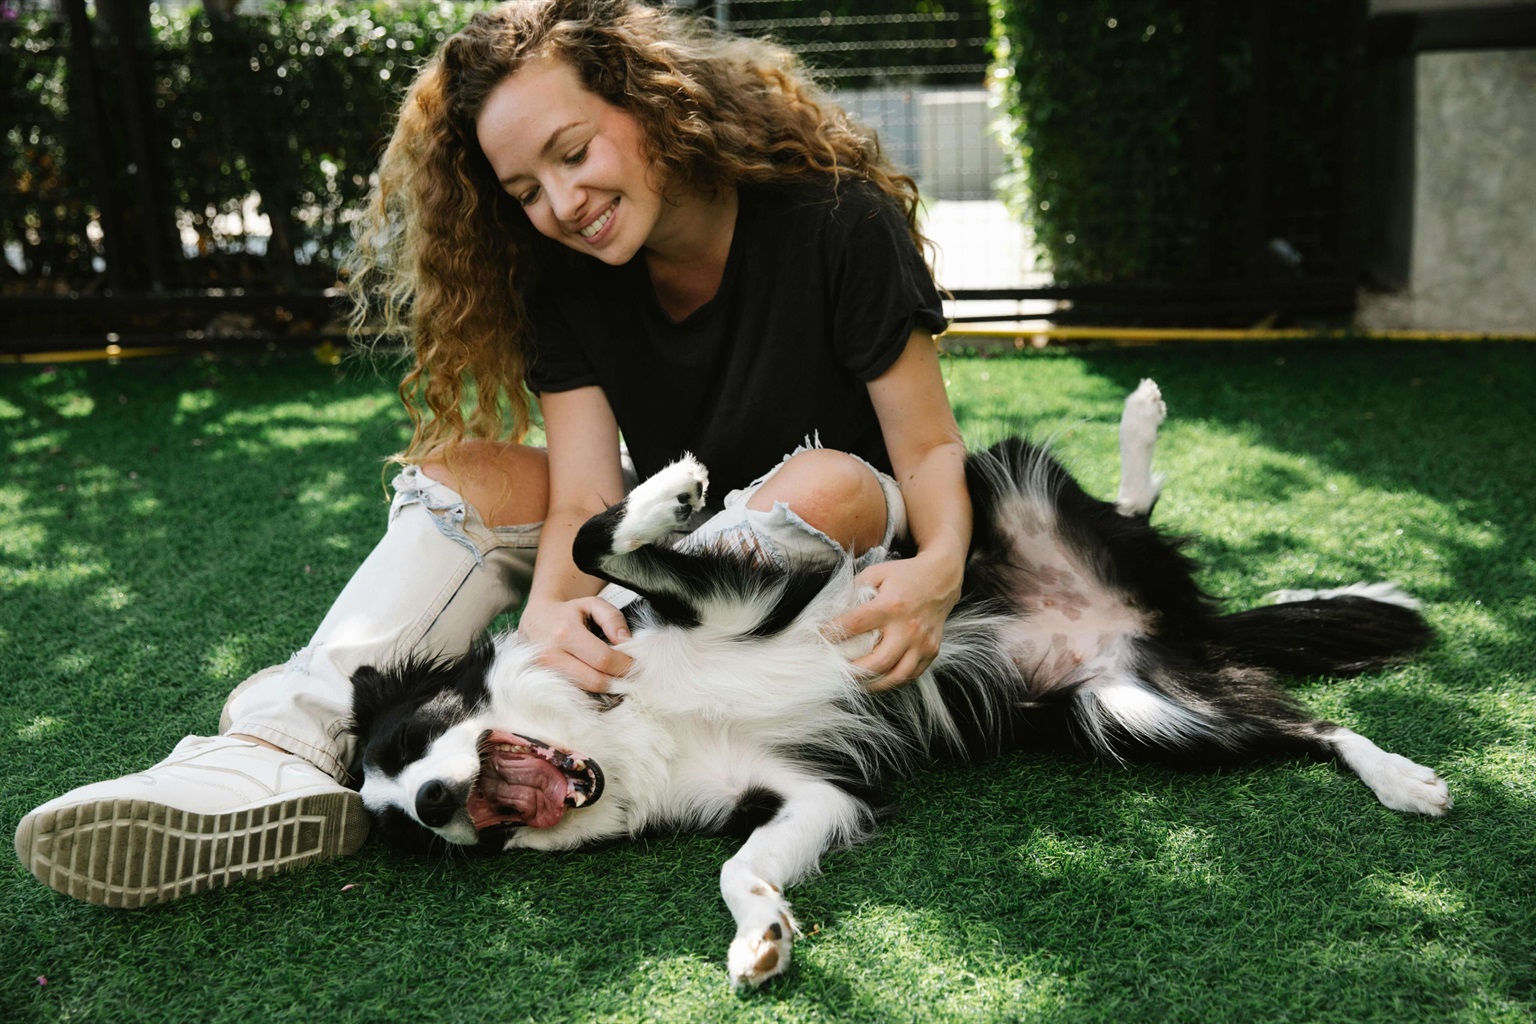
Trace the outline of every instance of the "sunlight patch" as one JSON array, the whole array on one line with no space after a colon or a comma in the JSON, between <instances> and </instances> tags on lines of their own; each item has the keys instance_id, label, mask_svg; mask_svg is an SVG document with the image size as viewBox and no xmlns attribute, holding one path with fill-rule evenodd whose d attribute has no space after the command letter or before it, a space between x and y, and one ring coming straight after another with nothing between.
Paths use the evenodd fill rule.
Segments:
<instances>
[{"instance_id":1,"label":"sunlight patch","mask_svg":"<svg viewBox=\"0 0 1536 1024\"><path fill-rule=\"evenodd\" d=\"M1211 834L1207 831L1187 826L1170 828L1159 842L1159 854L1151 870L1157 877L1209 891L1233 892L1230 877Z\"/></svg>"},{"instance_id":2,"label":"sunlight patch","mask_svg":"<svg viewBox=\"0 0 1536 1024\"><path fill-rule=\"evenodd\" d=\"M364 499L350 484L346 474L340 471L332 470L326 474L324 480L311 484L298 493L297 500L301 505L320 506L329 511L339 513L358 508Z\"/></svg>"},{"instance_id":3,"label":"sunlight patch","mask_svg":"<svg viewBox=\"0 0 1536 1024\"><path fill-rule=\"evenodd\" d=\"M65 724L63 720L44 715L35 717L28 723L17 730L16 735L18 739L29 741L41 740L60 731Z\"/></svg>"},{"instance_id":4,"label":"sunlight patch","mask_svg":"<svg viewBox=\"0 0 1536 1024\"><path fill-rule=\"evenodd\" d=\"M11 453L19 456L47 452L60 447L67 436L63 430L39 433L16 441L10 446Z\"/></svg>"},{"instance_id":5,"label":"sunlight patch","mask_svg":"<svg viewBox=\"0 0 1536 1024\"><path fill-rule=\"evenodd\" d=\"M65 676L79 676L91 671L95 664L95 659L93 655L79 649L62 652L54 661L54 666L57 672Z\"/></svg>"},{"instance_id":6,"label":"sunlight patch","mask_svg":"<svg viewBox=\"0 0 1536 1024\"><path fill-rule=\"evenodd\" d=\"M105 567L99 563L69 561L62 564L25 567L14 571L7 582L19 586L39 586L52 589L60 589L89 581L105 573ZM60 558L71 558L70 554L60 552Z\"/></svg>"},{"instance_id":7,"label":"sunlight patch","mask_svg":"<svg viewBox=\"0 0 1536 1024\"><path fill-rule=\"evenodd\" d=\"M203 667L208 674L215 679L233 679L247 674L245 667L250 662L247 653L249 642L245 636L230 636L219 643L203 658Z\"/></svg>"},{"instance_id":8,"label":"sunlight patch","mask_svg":"<svg viewBox=\"0 0 1536 1024\"><path fill-rule=\"evenodd\" d=\"M121 611L133 602L134 598L132 594L121 586L113 585L108 585L92 596L90 603L95 607L109 611Z\"/></svg>"},{"instance_id":9,"label":"sunlight patch","mask_svg":"<svg viewBox=\"0 0 1536 1024\"><path fill-rule=\"evenodd\" d=\"M303 402L289 402L231 411L221 418L223 423L232 426L267 426L279 419L294 423L336 424L341 423L360 423L377 416L382 412L392 412L398 401L391 395L369 395L341 401L326 401L323 407Z\"/></svg>"},{"instance_id":10,"label":"sunlight patch","mask_svg":"<svg viewBox=\"0 0 1536 1024\"><path fill-rule=\"evenodd\" d=\"M158 498L147 495L142 495L133 499L129 504L129 508L132 513L142 518L148 518L159 514L164 508L163 502Z\"/></svg>"},{"instance_id":11,"label":"sunlight patch","mask_svg":"<svg viewBox=\"0 0 1536 1024\"><path fill-rule=\"evenodd\" d=\"M1427 919L1450 921L1469 910L1465 895L1444 884L1436 877L1425 877L1415 871L1402 876L1377 874L1362 880L1361 887L1365 892L1401 909L1410 911Z\"/></svg>"},{"instance_id":12,"label":"sunlight patch","mask_svg":"<svg viewBox=\"0 0 1536 1024\"><path fill-rule=\"evenodd\" d=\"M947 1017L979 1020L1021 1020L1064 1011L1071 1000L1067 985L1047 955L1028 949L1000 948L1003 940L983 919L965 922L961 933L948 915L891 906L869 906L812 940L797 942L795 952L803 970L857 963L864 969L857 976L849 975L845 965L838 970L845 982L860 985L862 998L871 1002L874 1020L908 1020L912 1006L943 1005Z\"/></svg>"},{"instance_id":13,"label":"sunlight patch","mask_svg":"<svg viewBox=\"0 0 1536 1024\"><path fill-rule=\"evenodd\" d=\"M182 425L187 417L201 415L211 410L218 404L219 396L215 391L209 390L194 391L184 392L178 396L176 414L172 422L178 425Z\"/></svg>"},{"instance_id":14,"label":"sunlight patch","mask_svg":"<svg viewBox=\"0 0 1536 1024\"><path fill-rule=\"evenodd\" d=\"M30 559L37 556L47 539L47 532L42 526L35 523L19 523L11 522L0 535L0 554L21 559Z\"/></svg>"},{"instance_id":15,"label":"sunlight patch","mask_svg":"<svg viewBox=\"0 0 1536 1024\"><path fill-rule=\"evenodd\" d=\"M1030 874L1043 878L1058 878L1077 873L1089 865L1095 870L1107 870L1106 859L1102 850L1070 842L1055 834L1041 832L1031 837L1028 843L1018 849L1017 854Z\"/></svg>"},{"instance_id":16,"label":"sunlight patch","mask_svg":"<svg viewBox=\"0 0 1536 1024\"><path fill-rule=\"evenodd\" d=\"M62 394L48 397L46 401L59 415L68 418L79 418L88 416L95 411L96 404L94 398L87 394L79 392L67 392Z\"/></svg>"}]
</instances>

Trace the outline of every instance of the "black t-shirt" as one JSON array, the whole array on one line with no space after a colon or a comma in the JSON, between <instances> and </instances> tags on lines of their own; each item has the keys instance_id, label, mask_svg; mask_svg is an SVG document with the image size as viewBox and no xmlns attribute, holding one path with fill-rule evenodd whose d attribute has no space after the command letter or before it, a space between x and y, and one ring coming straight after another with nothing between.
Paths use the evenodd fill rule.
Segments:
<instances>
[{"instance_id":1,"label":"black t-shirt","mask_svg":"<svg viewBox=\"0 0 1536 1024\"><path fill-rule=\"evenodd\" d=\"M739 188L738 214L727 263L717 295L679 323L670 319L655 297L643 255L618 268L573 253L571 260L552 260L525 298L533 329L529 344L529 386L537 393L601 385L642 479L689 450L711 471L710 504L717 507L727 493L766 472L806 439L856 454L889 473L891 465L866 386L899 357L914 327L936 334L947 326L936 287L896 205L868 183L828 181Z\"/></svg>"}]
</instances>

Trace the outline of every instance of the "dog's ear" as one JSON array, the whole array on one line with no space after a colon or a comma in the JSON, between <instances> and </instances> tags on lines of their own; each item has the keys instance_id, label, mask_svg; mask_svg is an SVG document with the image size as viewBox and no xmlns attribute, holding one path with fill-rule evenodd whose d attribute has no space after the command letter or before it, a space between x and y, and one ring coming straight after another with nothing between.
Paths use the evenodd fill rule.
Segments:
<instances>
[{"instance_id":1,"label":"dog's ear","mask_svg":"<svg viewBox=\"0 0 1536 1024\"><path fill-rule=\"evenodd\" d=\"M403 685L403 678L399 672L385 673L370 665L361 667L352 674L351 681L353 690L351 719L348 726L350 732L365 740L371 733L381 712L398 703L399 695Z\"/></svg>"}]
</instances>

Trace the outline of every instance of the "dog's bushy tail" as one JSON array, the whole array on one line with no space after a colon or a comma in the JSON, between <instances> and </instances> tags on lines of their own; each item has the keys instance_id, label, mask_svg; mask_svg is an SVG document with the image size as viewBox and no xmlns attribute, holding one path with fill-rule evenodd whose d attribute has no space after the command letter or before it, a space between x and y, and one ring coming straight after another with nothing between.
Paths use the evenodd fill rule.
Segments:
<instances>
[{"instance_id":1,"label":"dog's bushy tail","mask_svg":"<svg viewBox=\"0 0 1536 1024\"><path fill-rule=\"evenodd\" d=\"M1295 592L1279 595L1279 603L1219 617L1216 655L1229 664L1271 669L1290 676L1353 675L1401 662L1424 649L1434 637L1433 630L1417 610L1417 603L1391 586L1377 585L1321 593Z\"/></svg>"}]
</instances>

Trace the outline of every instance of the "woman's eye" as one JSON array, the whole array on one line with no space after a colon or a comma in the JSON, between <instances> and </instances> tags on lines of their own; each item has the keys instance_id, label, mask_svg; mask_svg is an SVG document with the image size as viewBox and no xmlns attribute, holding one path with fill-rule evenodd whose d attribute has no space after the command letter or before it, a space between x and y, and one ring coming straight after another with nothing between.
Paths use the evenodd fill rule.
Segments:
<instances>
[{"instance_id":1,"label":"woman's eye","mask_svg":"<svg viewBox=\"0 0 1536 1024\"><path fill-rule=\"evenodd\" d=\"M526 207L531 205L538 197L540 190L537 186L522 193L515 197L521 206Z\"/></svg>"},{"instance_id":2,"label":"woman's eye","mask_svg":"<svg viewBox=\"0 0 1536 1024\"><path fill-rule=\"evenodd\" d=\"M577 151L566 157L564 162L568 165L572 166L581 164L585 160L588 153L588 146L583 146Z\"/></svg>"}]
</instances>

